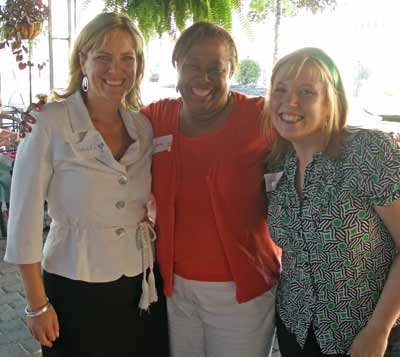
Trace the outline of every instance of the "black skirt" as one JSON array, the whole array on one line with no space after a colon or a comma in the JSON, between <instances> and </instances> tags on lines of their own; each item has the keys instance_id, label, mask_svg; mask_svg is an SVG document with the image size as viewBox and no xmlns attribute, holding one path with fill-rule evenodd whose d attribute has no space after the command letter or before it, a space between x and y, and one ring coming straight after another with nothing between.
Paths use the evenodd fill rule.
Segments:
<instances>
[{"instance_id":1,"label":"black skirt","mask_svg":"<svg viewBox=\"0 0 400 357\"><path fill-rule=\"evenodd\" d=\"M158 295L158 302L151 305L148 312L139 311L138 305L141 294L142 275L135 277L122 277L116 281L104 283L91 283L73 280L45 272L43 274L46 293L57 313L60 327L60 336L54 343L52 348L42 347L43 357L158 357L169 357L168 329L165 298L162 291L162 283L158 269L154 269Z\"/></svg>"}]
</instances>

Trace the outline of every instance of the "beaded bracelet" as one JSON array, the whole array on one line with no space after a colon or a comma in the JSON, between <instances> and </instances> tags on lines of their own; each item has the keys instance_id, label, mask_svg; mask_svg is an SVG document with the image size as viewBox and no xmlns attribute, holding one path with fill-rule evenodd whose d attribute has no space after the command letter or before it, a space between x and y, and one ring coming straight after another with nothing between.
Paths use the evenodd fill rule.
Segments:
<instances>
[{"instance_id":1,"label":"beaded bracelet","mask_svg":"<svg viewBox=\"0 0 400 357\"><path fill-rule=\"evenodd\" d=\"M28 308L28 304L25 308L25 313L26 317L36 317L43 314L44 313L48 310L51 305L51 304L48 298L45 299L47 300L46 304L39 308L35 310L30 311Z\"/></svg>"}]
</instances>

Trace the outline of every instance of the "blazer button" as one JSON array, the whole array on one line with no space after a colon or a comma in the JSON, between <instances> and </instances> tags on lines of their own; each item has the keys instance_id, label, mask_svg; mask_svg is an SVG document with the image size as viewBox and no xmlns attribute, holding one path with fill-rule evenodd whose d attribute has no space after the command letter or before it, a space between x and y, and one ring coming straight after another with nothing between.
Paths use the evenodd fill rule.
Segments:
<instances>
[{"instance_id":1,"label":"blazer button","mask_svg":"<svg viewBox=\"0 0 400 357\"><path fill-rule=\"evenodd\" d=\"M123 175L118 178L118 183L122 185L124 185L128 183L128 178L125 176Z\"/></svg>"},{"instance_id":2,"label":"blazer button","mask_svg":"<svg viewBox=\"0 0 400 357\"><path fill-rule=\"evenodd\" d=\"M124 236L125 234L125 229L123 228L119 228L115 230L115 234L120 237Z\"/></svg>"},{"instance_id":3,"label":"blazer button","mask_svg":"<svg viewBox=\"0 0 400 357\"><path fill-rule=\"evenodd\" d=\"M121 209L125 207L125 201L118 201L115 205L117 209Z\"/></svg>"}]
</instances>

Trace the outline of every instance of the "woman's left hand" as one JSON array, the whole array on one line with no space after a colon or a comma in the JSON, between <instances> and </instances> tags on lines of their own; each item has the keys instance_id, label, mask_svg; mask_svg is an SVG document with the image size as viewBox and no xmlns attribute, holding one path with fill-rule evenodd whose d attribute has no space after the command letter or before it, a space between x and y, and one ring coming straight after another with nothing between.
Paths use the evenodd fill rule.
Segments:
<instances>
[{"instance_id":1,"label":"woman's left hand","mask_svg":"<svg viewBox=\"0 0 400 357\"><path fill-rule=\"evenodd\" d=\"M387 347L388 339L388 335L381 330L367 325L367 326L362 329L355 338L350 349L348 353L351 357L383 357L385 353Z\"/></svg>"}]
</instances>

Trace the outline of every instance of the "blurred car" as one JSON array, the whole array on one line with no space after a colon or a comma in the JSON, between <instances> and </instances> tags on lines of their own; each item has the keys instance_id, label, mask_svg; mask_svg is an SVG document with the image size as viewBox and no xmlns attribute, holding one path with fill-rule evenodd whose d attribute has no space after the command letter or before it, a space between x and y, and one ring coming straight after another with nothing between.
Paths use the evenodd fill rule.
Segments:
<instances>
[{"instance_id":1,"label":"blurred car","mask_svg":"<svg viewBox=\"0 0 400 357\"><path fill-rule=\"evenodd\" d=\"M152 74L151 72L150 79L149 77L150 82L158 82L160 77L160 74L157 72L153 72Z\"/></svg>"},{"instance_id":2,"label":"blurred car","mask_svg":"<svg viewBox=\"0 0 400 357\"><path fill-rule=\"evenodd\" d=\"M364 128L369 129L377 129L389 133L393 133L397 134L400 133L400 122L393 121L389 121L385 120L385 115L380 114L378 115L375 111L371 110L372 105L363 101L352 99L354 100L349 100L349 107L348 120L347 122L349 126Z\"/></svg>"}]
</instances>

